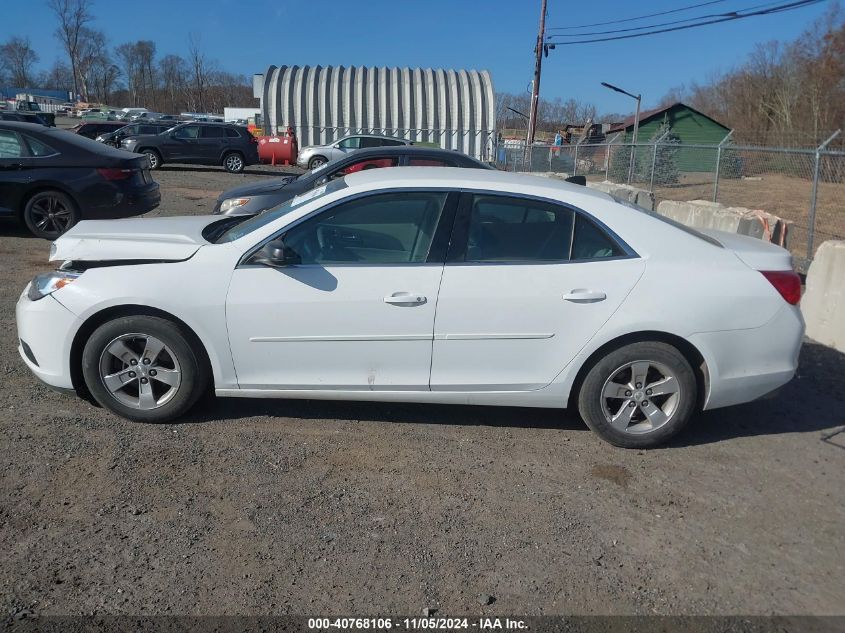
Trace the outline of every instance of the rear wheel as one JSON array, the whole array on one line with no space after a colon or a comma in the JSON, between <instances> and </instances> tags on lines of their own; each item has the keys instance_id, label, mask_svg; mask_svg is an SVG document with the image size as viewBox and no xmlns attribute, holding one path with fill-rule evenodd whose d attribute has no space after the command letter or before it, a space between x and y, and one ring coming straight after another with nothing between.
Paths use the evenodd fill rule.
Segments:
<instances>
[{"instance_id":1,"label":"rear wheel","mask_svg":"<svg viewBox=\"0 0 845 633\"><path fill-rule=\"evenodd\" d=\"M179 326L165 319L149 316L120 317L101 325L91 336L83 349L82 368L86 385L97 402L122 417L141 422L167 422L187 412L205 391L209 380L209 371L202 357Z\"/></svg>"},{"instance_id":2,"label":"rear wheel","mask_svg":"<svg viewBox=\"0 0 845 633\"><path fill-rule=\"evenodd\" d=\"M243 171L245 164L243 156L237 152L230 152L223 157L222 163L226 171L232 173L239 173Z\"/></svg>"},{"instance_id":3,"label":"rear wheel","mask_svg":"<svg viewBox=\"0 0 845 633\"><path fill-rule=\"evenodd\" d=\"M23 219L28 229L37 237L52 240L57 238L73 226L79 219L77 208L73 200L65 193L58 191L41 191L28 200L23 212Z\"/></svg>"},{"instance_id":4,"label":"rear wheel","mask_svg":"<svg viewBox=\"0 0 845 633\"><path fill-rule=\"evenodd\" d=\"M578 400L579 411L586 424L603 439L614 445L626 448L644 448L656 446L665 442L680 431L688 422L694 412L697 399L697 384L692 368L684 356L675 348L665 343L643 342L625 346L610 352L590 369L581 387Z\"/></svg>"},{"instance_id":5,"label":"rear wheel","mask_svg":"<svg viewBox=\"0 0 845 633\"><path fill-rule=\"evenodd\" d=\"M155 170L159 168L162 164L162 159L160 155L156 150L150 149L146 149L141 152L148 158L150 170Z\"/></svg>"}]
</instances>

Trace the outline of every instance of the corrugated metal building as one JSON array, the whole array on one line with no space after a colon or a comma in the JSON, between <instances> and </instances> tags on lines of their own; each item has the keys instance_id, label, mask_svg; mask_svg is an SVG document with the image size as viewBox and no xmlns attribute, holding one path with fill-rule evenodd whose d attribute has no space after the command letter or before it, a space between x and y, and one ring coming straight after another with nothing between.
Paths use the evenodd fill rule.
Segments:
<instances>
[{"instance_id":1,"label":"corrugated metal building","mask_svg":"<svg viewBox=\"0 0 845 633\"><path fill-rule=\"evenodd\" d=\"M260 99L265 131L270 133L294 127L300 146L329 143L348 134L365 133L396 136L420 142L434 143L444 148L458 150L481 159L492 158L495 133L495 99L492 80L488 71L370 67L270 66L265 74L254 76L254 96Z\"/></svg>"}]
</instances>

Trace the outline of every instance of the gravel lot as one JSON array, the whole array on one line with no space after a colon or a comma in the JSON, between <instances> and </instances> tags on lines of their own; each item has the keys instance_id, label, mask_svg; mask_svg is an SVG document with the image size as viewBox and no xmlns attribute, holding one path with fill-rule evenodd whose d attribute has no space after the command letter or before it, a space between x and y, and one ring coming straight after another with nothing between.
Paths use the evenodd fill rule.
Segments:
<instances>
[{"instance_id":1,"label":"gravel lot","mask_svg":"<svg viewBox=\"0 0 845 633\"><path fill-rule=\"evenodd\" d=\"M31 275L47 269L47 244L10 225L0 225L0 254L5 265L0 282L0 597L5 614L30 608L35 614L420 614L423 608L437 608L439 614L845 614L845 485L845 434L823 438L845 423L845 356L809 341L804 347L799 376L774 399L704 414L668 449L628 452L600 442L575 416L547 410L269 400L218 400L207 403L186 423L159 426L128 423L84 402L48 391L31 376L17 355L13 305ZM217 168L167 167L155 175L164 190L162 207L150 215L202 214L221 190L284 171L263 166L234 177Z\"/></svg>"}]
</instances>

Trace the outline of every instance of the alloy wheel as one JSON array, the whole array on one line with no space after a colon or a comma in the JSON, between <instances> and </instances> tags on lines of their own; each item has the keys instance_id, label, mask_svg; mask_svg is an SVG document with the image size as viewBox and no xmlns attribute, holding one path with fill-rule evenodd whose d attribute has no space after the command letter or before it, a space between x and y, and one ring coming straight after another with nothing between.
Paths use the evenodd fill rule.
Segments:
<instances>
[{"instance_id":1,"label":"alloy wheel","mask_svg":"<svg viewBox=\"0 0 845 633\"><path fill-rule=\"evenodd\" d=\"M146 155L148 157L150 168L154 170L158 167L158 155L154 152L147 152Z\"/></svg>"},{"instance_id":2,"label":"alloy wheel","mask_svg":"<svg viewBox=\"0 0 845 633\"><path fill-rule=\"evenodd\" d=\"M233 172L237 172L243 169L243 159L239 155L235 154L231 154L226 157L224 165L228 171Z\"/></svg>"},{"instance_id":3,"label":"alloy wheel","mask_svg":"<svg viewBox=\"0 0 845 633\"><path fill-rule=\"evenodd\" d=\"M652 432L667 424L677 410L683 396L679 381L664 364L651 361L640 360L627 363L612 372L602 388L601 397L601 406L606 419L611 426L619 431L636 435Z\"/></svg>"},{"instance_id":4,"label":"alloy wheel","mask_svg":"<svg viewBox=\"0 0 845 633\"><path fill-rule=\"evenodd\" d=\"M126 406L143 410L155 409L164 405L174 397L179 389L182 377L181 368L174 352L159 339L150 335L138 333L130 333L115 338L107 345L100 356L99 369L100 378L106 389L113 398Z\"/></svg>"},{"instance_id":5,"label":"alloy wheel","mask_svg":"<svg viewBox=\"0 0 845 633\"><path fill-rule=\"evenodd\" d=\"M58 237L71 227L74 219L73 210L68 207L64 201L57 197L51 195L41 197L33 203L29 211L32 224L46 237Z\"/></svg>"}]
</instances>

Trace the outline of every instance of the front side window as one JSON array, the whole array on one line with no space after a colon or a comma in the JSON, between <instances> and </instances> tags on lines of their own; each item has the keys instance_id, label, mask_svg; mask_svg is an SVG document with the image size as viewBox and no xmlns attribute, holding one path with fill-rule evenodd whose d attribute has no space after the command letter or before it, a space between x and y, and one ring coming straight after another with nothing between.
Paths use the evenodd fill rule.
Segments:
<instances>
[{"instance_id":1,"label":"front side window","mask_svg":"<svg viewBox=\"0 0 845 633\"><path fill-rule=\"evenodd\" d=\"M342 149L358 149L361 141L360 137L350 137L340 141L338 146Z\"/></svg>"},{"instance_id":2,"label":"front side window","mask_svg":"<svg viewBox=\"0 0 845 633\"><path fill-rule=\"evenodd\" d=\"M23 156L24 154L23 148L18 135L11 131L5 130L0 130L0 159L19 158Z\"/></svg>"},{"instance_id":3,"label":"front side window","mask_svg":"<svg viewBox=\"0 0 845 633\"><path fill-rule=\"evenodd\" d=\"M415 157L411 157L408 162L408 166L424 166L447 167L454 167L455 163L446 160L429 158Z\"/></svg>"},{"instance_id":4,"label":"front side window","mask_svg":"<svg viewBox=\"0 0 845 633\"><path fill-rule=\"evenodd\" d=\"M334 178L339 177L360 171L365 170L388 167L394 167L398 165L399 161L398 157L371 157L363 160L356 161L342 169L338 170L331 174L330 178Z\"/></svg>"},{"instance_id":5,"label":"front side window","mask_svg":"<svg viewBox=\"0 0 845 633\"><path fill-rule=\"evenodd\" d=\"M291 229L284 237L285 245L299 255L302 264L393 264L425 262L430 248L437 224L447 199L447 192L393 192L374 195L343 203Z\"/></svg>"},{"instance_id":6,"label":"front side window","mask_svg":"<svg viewBox=\"0 0 845 633\"><path fill-rule=\"evenodd\" d=\"M174 137L184 139L194 139L198 138L200 129L199 126L192 125L180 128L174 132Z\"/></svg>"},{"instance_id":7,"label":"front side window","mask_svg":"<svg viewBox=\"0 0 845 633\"><path fill-rule=\"evenodd\" d=\"M472 199L466 260L472 262L531 261L568 261L575 212L565 207L539 201L499 196L475 195Z\"/></svg>"}]
</instances>

